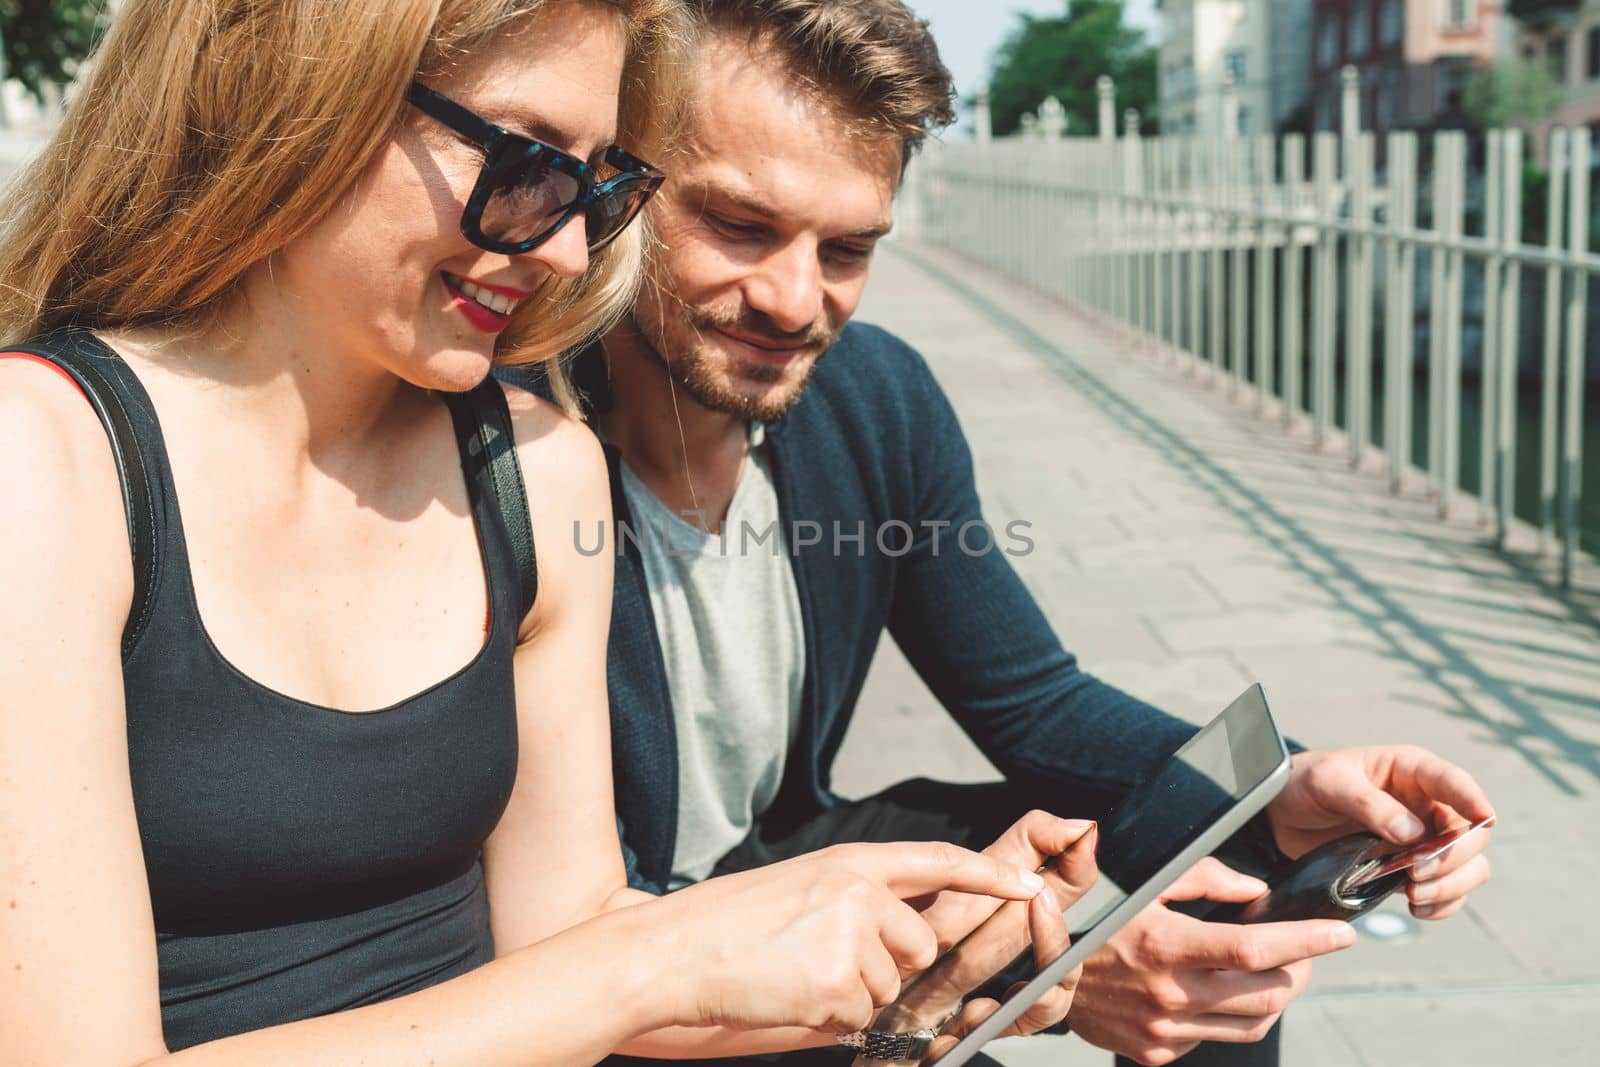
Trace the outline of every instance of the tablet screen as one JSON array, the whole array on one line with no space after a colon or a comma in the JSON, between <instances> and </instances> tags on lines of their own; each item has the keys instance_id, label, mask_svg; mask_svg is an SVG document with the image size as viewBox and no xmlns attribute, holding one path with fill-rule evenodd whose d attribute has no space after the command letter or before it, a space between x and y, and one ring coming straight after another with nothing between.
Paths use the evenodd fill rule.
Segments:
<instances>
[{"instance_id":1,"label":"tablet screen","mask_svg":"<svg viewBox=\"0 0 1600 1067\"><path fill-rule=\"evenodd\" d=\"M1067 914L1075 938L1093 928L1135 888L1147 882L1207 828L1270 776L1284 755L1259 687L1252 688L1164 763L1152 777L1128 794L1101 822L1097 860L1101 873L1095 886Z\"/></svg>"}]
</instances>

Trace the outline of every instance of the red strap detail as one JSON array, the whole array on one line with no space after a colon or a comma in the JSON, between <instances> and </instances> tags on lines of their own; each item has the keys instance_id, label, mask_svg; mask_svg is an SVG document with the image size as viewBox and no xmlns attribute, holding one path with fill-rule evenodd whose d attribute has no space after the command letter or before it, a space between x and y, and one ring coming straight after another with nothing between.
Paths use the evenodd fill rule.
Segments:
<instances>
[{"instance_id":1,"label":"red strap detail","mask_svg":"<svg viewBox=\"0 0 1600 1067\"><path fill-rule=\"evenodd\" d=\"M35 362L51 369L68 381L80 394L87 401L88 397L74 377L66 370L49 360L32 353L4 351L0 351L0 359L7 358L15 358Z\"/></svg>"}]
</instances>

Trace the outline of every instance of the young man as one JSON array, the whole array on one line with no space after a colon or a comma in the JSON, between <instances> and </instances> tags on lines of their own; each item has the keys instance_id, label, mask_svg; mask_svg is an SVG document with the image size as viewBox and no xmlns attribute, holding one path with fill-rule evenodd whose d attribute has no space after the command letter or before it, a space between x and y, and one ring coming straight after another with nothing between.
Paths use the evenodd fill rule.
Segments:
<instances>
[{"instance_id":1,"label":"young man","mask_svg":"<svg viewBox=\"0 0 1600 1067\"><path fill-rule=\"evenodd\" d=\"M926 134L951 121L949 76L926 29L896 0L695 0L703 21L684 138L652 210L660 244L634 315L574 367L611 463L620 546L609 665L618 802L633 883L656 892L846 839L946 838L979 847L1030 805L1070 816L1095 816L1190 736L1192 728L1080 672L997 547L983 547L970 454L951 407L920 357L888 333L849 323L866 280L875 242L889 231L903 167ZM1190 1062L1276 1062L1276 1017L1309 978L1310 958L1349 943L1326 922L1243 927L1203 922L1155 905L1087 965L1068 1022L1084 1039L1144 1063L1165 1063L1207 1041ZM1425 833L1414 811L1453 824L1490 815L1489 803L1467 774L1420 749L1396 748L1296 754L1292 782L1272 805L1259 837L1290 855L1359 828L1405 842ZM831 767L883 631L887 630L941 702L1007 778L993 787L957 787L919 780L846 805L828 791ZM1408 890L1418 917L1445 918L1489 874L1480 834ZM1187 875L1173 899L1249 900L1261 887L1211 861Z\"/></svg>"}]
</instances>

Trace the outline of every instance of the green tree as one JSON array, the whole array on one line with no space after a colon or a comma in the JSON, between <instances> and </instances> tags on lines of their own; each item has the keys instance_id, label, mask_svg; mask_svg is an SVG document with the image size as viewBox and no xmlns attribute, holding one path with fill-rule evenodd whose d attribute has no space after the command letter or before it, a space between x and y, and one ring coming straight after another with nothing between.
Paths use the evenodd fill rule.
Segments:
<instances>
[{"instance_id":1,"label":"green tree","mask_svg":"<svg viewBox=\"0 0 1600 1067\"><path fill-rule=\"evenodd\" d=\"M1018 24L999 49L989 85L994 133L1007 136L1020 126L1022 114L1034 111L1049 95L1059 98L1067 113L1072 131L1095 130L1098 120L1097 79L1104 74L1116 82L1118 123L1125 108L1138 108L1145 131L1157 128L1157 55L1140 30L1124 25L1123 0L1071 0L1061 16L1020 15Z\"/></svg>"},{"instance_id":2,"label":"green tree","mask_svg":"<svg viewBox=\"0 0 1600 1067\"><path fill-rule=\"evenodd\" d=\"M6 73L20 82L37 98L42 99L43 86L48 83L63 85L72 81L85 57L89 54L109 20L104 0L0 0L0 24Z\"/></svg>"},{"instance_id":3,"label":"green tree","mask_svg":"<svg viewBox=\"0 0 1600 1067\"><path fill-rule=\"evenodd\" d=\"M1473 123L1482 128L1490 129L1516 125L1531 125L1552 116L1562 103L1562 89L1545 64L1513 58L1480 68L1471 77L1465 94L1464 109Z\"/></svg>"}]
</instances>

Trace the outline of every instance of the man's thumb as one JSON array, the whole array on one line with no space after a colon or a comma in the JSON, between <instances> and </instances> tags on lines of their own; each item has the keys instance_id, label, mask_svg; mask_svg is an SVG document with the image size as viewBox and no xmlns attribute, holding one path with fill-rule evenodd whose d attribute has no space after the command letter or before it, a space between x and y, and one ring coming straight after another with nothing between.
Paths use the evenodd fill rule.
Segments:
<instances>
[{"instance_id":1,"label":"man's thumb","mask_svg":"<svg viewBox=\"0 0 1600 1067\"><path fill-rule=\"evenodd\" d=\"M1203 899L1221 902L1244 903L1254 900L1268 892L1269 887L1260 880L1233 870L1213 857L1207 857L1184 873L1160 898L1164 901L1190 901Z\"/></svg>"}]
</instances>

